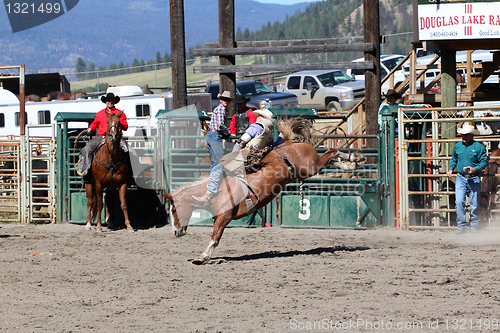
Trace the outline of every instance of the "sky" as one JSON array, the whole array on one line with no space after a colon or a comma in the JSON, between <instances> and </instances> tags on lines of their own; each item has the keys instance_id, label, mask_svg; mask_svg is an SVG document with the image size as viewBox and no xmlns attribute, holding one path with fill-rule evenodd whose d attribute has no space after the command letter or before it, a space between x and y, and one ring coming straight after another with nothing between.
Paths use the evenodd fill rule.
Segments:
<instances>
[{"instance_id":1,"label":"sky","mask_svg":"<svg viewBox=\"0 0 500 333\"><path fill-rule=\"evenodd\" d=\"M261 3L272 3L276 4L289 5L298 3L303 2L313 2L322 1L320 0L254 0Z\"/></svg>"}]
</instances>

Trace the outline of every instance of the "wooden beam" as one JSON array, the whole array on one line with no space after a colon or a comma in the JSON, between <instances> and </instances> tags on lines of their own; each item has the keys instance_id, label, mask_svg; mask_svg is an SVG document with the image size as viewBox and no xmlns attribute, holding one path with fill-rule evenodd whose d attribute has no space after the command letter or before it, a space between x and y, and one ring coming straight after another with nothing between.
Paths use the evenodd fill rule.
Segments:
<instances>
[{"instance_id":1,"label":"wooden beam","mask_svg":"<svg viewBox=\"0 0 500 333\"><path fill-rule=\"evenodd\" d=\"M269 54L281 54L304 53L344 52L360 52L371 51L375 48L372 43L356 43L354 44L342 44L320 45L288 46L278 46L256 47L228 48L195 49L192 54L195 56L225 56Z\"/></svg>"},{"instance_id":2,"label":"wooden beam","mask_svg":"<svg viewBox=\"0 0 500 333\"><path fill-rule=\"evenodd\" d=\"M377 121L378 117L378 110L381 103L380 60L380 37L379 0L363 0L364 30L364 42L374 44L373 50L365 50L364 57L366 61L373 61L375 66L373 69L365 71L365 94L366 100L365 104L366 126L366 134L377 134L379 131L379 126ZM367 140L367 146L371 148L377 147L377 140ZM392 193L393 199L396 195Z\"/></svg>"},{"instance_id":3,"label":"wooden beam","mask_svg":"<svg viewBox=\"0 0 500 333\"><path fill-rule=\"evenodd\" d=\"M235 44L235 13L234 0L218 0L219 35L219 47L226 49L234 48ZM224 72L219 72L219 90L221 94L226 90L230 92L232 96L235 96L236 90L236 72L226 71ZM236 59L234 55L228 55L230 54L219 57L219 63L221 67L231 67L236 65ZM229 122L230 120L236 111L236 107L234 99L227 104L227 117ZM229 123L225 125L229 127Z\"/></svg>"},{"instance_id":4,"label":"wooden beam","mask_svg":"<svg viewBox=\"0 0 500 333\"><path fill-rule=\"evenodd\" d=\"M274 64L252 65L248 65L202 66L193 66L193 73L214 73L249 72L268 72L272 71L285 72L292 72L304 70L344 70L348 68L357 69L370 69L374 67L373 62L367 61L363 61L359 62L346 62L328 63L306 64Z\"/></svg>"},{"instance_id":5,"label":"wooden beam","mask_svg":"<svg viewBox=\"0 0 500 333\"><path fill-rule=\"evenodd\" d=\"M184 17L184 7L183 0L170 0L170 25L172 60L173 104L173 108L175 109L183 107L187 105L186 67L185 56L185 40Z\"/></svg>"},{"instance_id":6,"label":"wooden beam","mask_svg":"<svg viewBox=\"0 0 500 333\"><path fill-rule=\"evenodd\" d=\"M252 41L236 41L236 48L251 47L265 47L288 46L307 46L305 45L313 46L326 45L339 44L343 44L364 43L364 36L355 36L353 37L334 38L314 39L307 39L285 40ZM204 47L205 49L212 48L219 48L219 42L207 42Z\"/></svg>"},{"instance_id":7,"label":"wooden beam","mask_svg":"<svg viewBox=\"0 0 500 333\"><path fill-rule=\"evenodd\" d=\"M440 94L411 94L407 96L409 96L409 100L411 104L428 104L441 103L442 99L442 95ZM469 102L473 101L473 94L471 93L459 93L461 94L457 94L457 96L456 100L459 102Z\"/></svg>"}]
</instances>

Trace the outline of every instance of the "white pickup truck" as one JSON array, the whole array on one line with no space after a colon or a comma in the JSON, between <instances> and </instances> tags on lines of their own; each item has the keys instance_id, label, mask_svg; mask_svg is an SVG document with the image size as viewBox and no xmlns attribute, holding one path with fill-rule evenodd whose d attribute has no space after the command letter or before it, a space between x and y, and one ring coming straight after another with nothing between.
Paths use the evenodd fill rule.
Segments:
<instances>
[{"instance_id":1,"label":"white pickup truck","mask_svg":"<svg viewBox=\"0 0 500 333\"><path fill-rule=\"evenodd\" d=\"M339 111L352 109L365 95L365 85L364 81L357 81L353 79L345 73L339 70L310 70L289 74L286 78L284 90L286 92L295 94L297 96L299 105L303 108L314 108L318 110Z\"/></svg>"}]
</instances>

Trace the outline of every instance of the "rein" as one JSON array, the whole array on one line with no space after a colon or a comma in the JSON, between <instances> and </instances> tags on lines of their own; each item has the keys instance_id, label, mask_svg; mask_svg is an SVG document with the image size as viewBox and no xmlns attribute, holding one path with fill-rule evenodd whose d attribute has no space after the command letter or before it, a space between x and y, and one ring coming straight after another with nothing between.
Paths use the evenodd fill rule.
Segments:
<instances>
[{"instance_id":1,"label":"rein","mask_svg":"<svg viewBox=\"0 0 500 333\"><path fill-rule=\"evenodd\" d=\"M283 147L292 144L296 142L289 142L283 144L279 146L274 149L281 157L283 161L286 165L288 168L288 174L290 179L296 179L297 173L296 167L294 163L286 156L284 152L279 149Z\"/></svg>"}]
</instances>

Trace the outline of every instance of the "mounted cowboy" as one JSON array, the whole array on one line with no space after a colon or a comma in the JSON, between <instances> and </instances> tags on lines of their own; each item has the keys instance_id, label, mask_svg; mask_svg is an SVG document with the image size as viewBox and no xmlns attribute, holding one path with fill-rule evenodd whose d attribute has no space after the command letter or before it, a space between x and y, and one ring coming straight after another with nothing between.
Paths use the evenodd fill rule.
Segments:
<instances>
[{"instance_id":1,"label":"mounted cowboy","mask_svg":"<svg viewBox=\"0 0 500 333\"><path fill-rule=\"evenodd\" d=\"M90 135L97 130L97 134L85 147L81 149L79 159L77 165L77 173L81 176L83 176L83 181L86 185L91 182L89 170L91 166L93 156L96 149L104 139L107 132L107 122L108 118L107 114L120 114L120 126L122 131L126 131L128 128L127 118L124 112L116 108L114 105L119 103L120 97L116 96L112 93L108 93L107 95L101 97L101 101L106 104L106 107L100 111L95 115L94 120L90 125L89 128L84 131L84 133ZM126 141L122 138L119 145L126 154L129 150Z\"/></svg>"},{"instance_id":2,"label":"mounted cowboy","mask_svg":"<svg viewBox=\"0 0 500 333\"><path fill-rule=\"evenodd\" d=\"M280 137L274 142L272 129L274 128L273 113L266 109L253 111L253 114L257 117L257 121L248 127L239 140L233 147L233 153L226 155L226 160L230 160L236 158L237 152L244 148L248 148L252 147L256 149L261 150L269 146L276 146L284 141ZM213 168L210 174L210 180L207 186L207 190L204 196L200 197L193 196L192 199L202 205L209 205L213 197L214 197L218 194L220 186L224 178L225 164L223 161Z\"/></svg>"}]
</instances>

